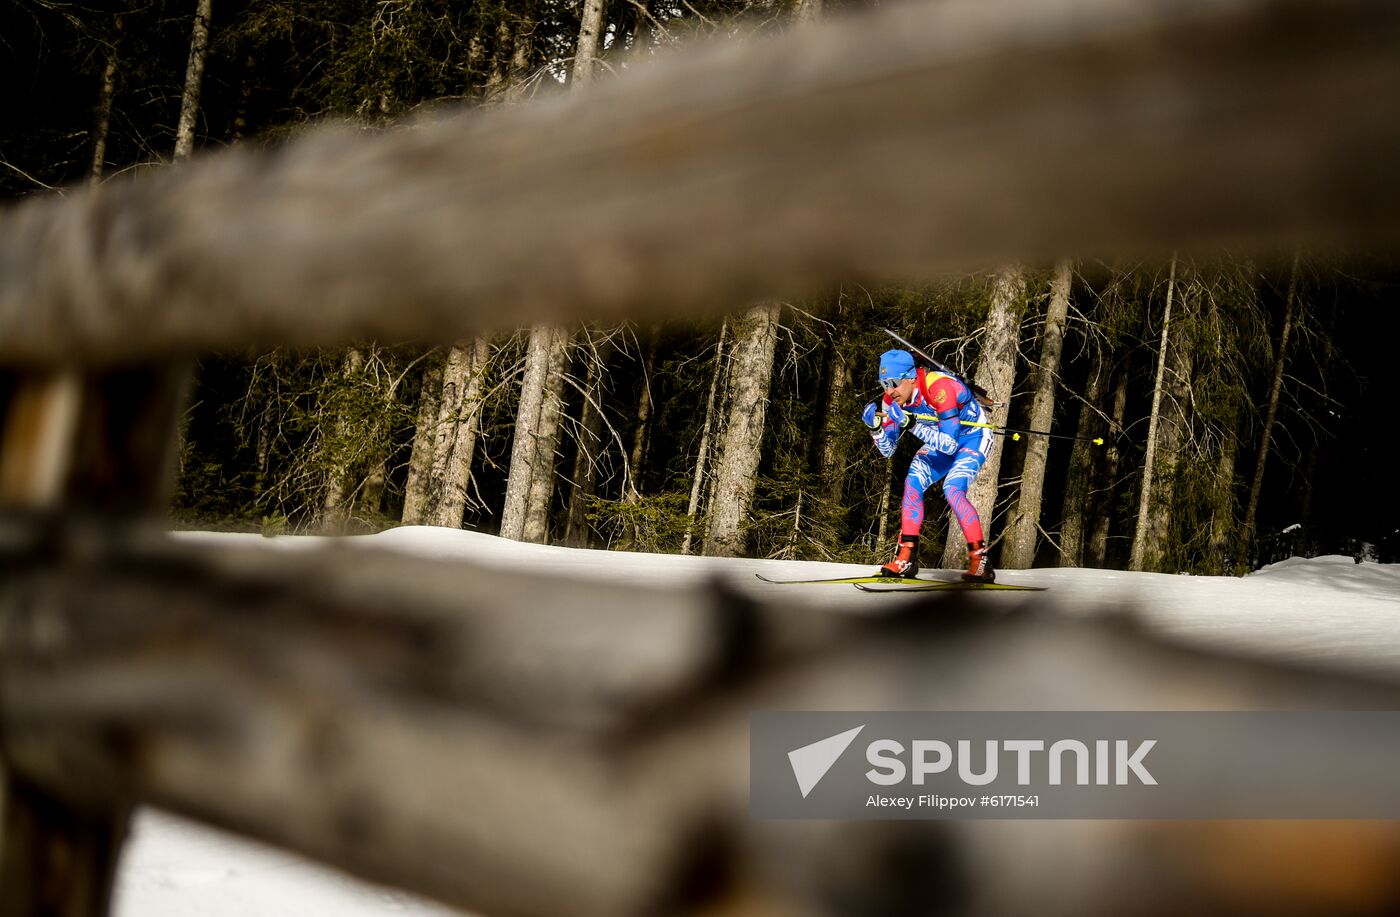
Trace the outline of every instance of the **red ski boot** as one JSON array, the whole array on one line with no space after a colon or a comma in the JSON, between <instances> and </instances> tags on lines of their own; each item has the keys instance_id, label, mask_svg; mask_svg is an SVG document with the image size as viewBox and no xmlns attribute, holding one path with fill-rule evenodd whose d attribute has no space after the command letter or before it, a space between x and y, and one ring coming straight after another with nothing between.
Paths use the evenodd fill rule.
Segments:
<instances>
[{"instance_id":1,"label":"red ski boot","mask_svg":"<svg viewBox=\"0 0 1400 917\"><path fill-rule=\"evenodd\" d=\"M968 543L969 561L968 570L962 574L962 580L977 583L990 583L995 582L995 572L988 556L988 548L985 541L979 541L975 543Z\"/></svg>"},{"instance_id":2,"label":"red ski boot","mask_svg":"<svg viewBox=\"0 0 1400 917\"><path fill-rule=\"evenodd\" d=\"M879 568L874 575L878 576L908 578L914 578L919 571L918 560L918 536L911 538L906 537L900 540L894 559Z\"/></svg>"}]
</instances>

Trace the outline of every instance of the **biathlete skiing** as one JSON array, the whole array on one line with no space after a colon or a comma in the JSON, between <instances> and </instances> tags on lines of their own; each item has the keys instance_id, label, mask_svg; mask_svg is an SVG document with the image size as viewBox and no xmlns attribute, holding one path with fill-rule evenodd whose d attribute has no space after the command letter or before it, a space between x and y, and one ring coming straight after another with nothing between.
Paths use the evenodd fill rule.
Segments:
<instances>
[{"instance_id":1,"label":"biathlete skiing","mask_svg":"<svg viewBox=\"0 0 1400 917\"><path fill-rule=\"evenodd\" d=\"M981 519L967 495L995 440L988 425L988 418L968 385L954 376L917 365L908 351L896 349L885 352L880 358L879 381L885 391L882 400L868 404L862 415L879 452L887 459L894 454L899 438L907 429L922 442L905 479L901 512L901 536L894 558L876 571L877 576L914 577L918 572L919 539L924 517L924 497L927 489L941 479L943 494L958 523L968 547L969 564L961 579L970 582L995 582L995 573L989 560Z\"/></svg>"}]
</instances>

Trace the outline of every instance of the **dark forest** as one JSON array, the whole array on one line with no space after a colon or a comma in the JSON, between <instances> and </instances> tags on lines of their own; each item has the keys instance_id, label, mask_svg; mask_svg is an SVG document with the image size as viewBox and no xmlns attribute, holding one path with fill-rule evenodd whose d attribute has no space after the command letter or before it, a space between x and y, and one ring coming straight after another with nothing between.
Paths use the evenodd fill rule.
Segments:
<instances>
[{"instance_id":1,"label":"dark forest","mask_svg":"<svg viewBox=\"0 0 1400 917\"><path fill-rule=\"evenodd\" d=\"M889 327L977 383L1006 378L997 423L1056 434L998 435L999 463L983 473L981 507L1002 566L1109 566L1207 574L1240 574L1291 554L1340 553L1392 562L1400 555L1400 500L1391 478L1390 420L1400 272L1386 252L1289 250L1167 254L1155 259L990 265L984 272L871 288L851 283L804 302L735 303L730 319L661 325L541 327L435 348L385 340L314 352L279 350L205 355L194 368L179 446L172 522L179 527L279 532L365 532L401 524L451 525L537 542L626 550L868 562L885 559L898 530L899 489L915 444L907 440L890 462L877 455L859 419L863 405L880 396L876 366ZM202 43L196 23L208 0L90 3L13 0L2 5L0 57L9 89L0 137L0 193L8 202L176 166L178 159L240 144L276 146L311 124L337 121L380 132L447 106L517 106L625 71L629 62L703 36L784 30L814 6L803 2L492 3L217 0ZM931 492L924 559L936 566L943 538L948 512ZM822 16L852 9L828 1Z\"/></svg>"}]
</instances>

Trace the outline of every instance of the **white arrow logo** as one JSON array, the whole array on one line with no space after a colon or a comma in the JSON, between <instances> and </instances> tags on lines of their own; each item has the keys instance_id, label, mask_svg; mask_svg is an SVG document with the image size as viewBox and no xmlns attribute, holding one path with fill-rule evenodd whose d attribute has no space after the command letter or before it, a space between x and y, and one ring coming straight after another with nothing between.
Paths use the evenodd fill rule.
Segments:
<instances>
[{"instance_id":1,"label":"white arrow logo","mask_svg":"<svg viewBox=\"0 0 1400 917\"><path fill-rule=\"evenodd\" d=\"M821 780L863 729L864 725L818 741L788 752L788 756L803 799L807 797L810 792Z\"/></svg>"}]
</instances>

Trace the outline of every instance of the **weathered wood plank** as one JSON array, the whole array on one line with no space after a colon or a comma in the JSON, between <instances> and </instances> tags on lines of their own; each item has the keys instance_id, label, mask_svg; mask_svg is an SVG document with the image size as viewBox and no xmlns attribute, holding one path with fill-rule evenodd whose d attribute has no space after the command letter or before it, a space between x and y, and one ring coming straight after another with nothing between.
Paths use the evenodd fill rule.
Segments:
<instances>
[{"instance_id":1,"label":"weathered wood plank","mask_svg":"<svg viewBox=\"0 0 1400 917\"><path fill-rule=\"evenodd\" d=\"M9 771L0 758L0 917L107 917L118 858L129 820L129 807L118 799L107 798L94 805L75 805L63 795L55 795L39 785Z\"/></svg>"},{"instance_id":2,"label":"weathered wood plank","mask_svg":"<svg viewBox=\"0 0 1400 917\"><path fill-rule=\"evenodd\" d=\"M580 93L492 113L467 112L380 134L320 129L276 152L232 151L58 200L37 201L0 217L0 361L107 360L260 344L321 345L358 338L457 340L484 330L555 319L653 319L726 309L770 295L798 295L844 279L883 280L953 268L985 267L999 260L1285 243L1393 245L1400 225L1400 122L1384 99L1400 97L1400 7L1386 0L1210 0L1187 4L1172 0L952 0L935 4L890 4L869 17L830 22L773 40L699 49Z\"/></svg>"},{"instance_id":3,"label":"weathered wood plank","mask_svg":"<svg viewBox=\"0 0 1400 917\"><path fill-rule=\"evenodd\" d=\"M811 614L811 609L756 605L698 583L660 590L614 591L583 580L491 588L492 573L474 567L345 550L286 554L149 543L52 551L52 534L26 557L10 537L0 627L0 731L5 759L24 778L74 808L110 799L149 802L306 853L340 868L492 915L642 915L759 899L769 907L814 914L869 913L851 902L930 900L953 913L970 913L990 893L1003 913L1058 901L1047 913L1112 913L1161 907L1203 913L1243 913L1215 857L1259 842L1130 822L1094 826L947 824L925 827L786 825L753 821L747 814L748 719L751 711L812 708L1099 709L1390 709L1400 702L1398 685L1326 675L1169 647L1120 624L945 601L878 618ZM1337 849L1378 851L1325 891L1355 913L1388 913L1400 833L1341 827L1326 842ZM1306 829L1260 829L1273 849L1247 885L1299 848L1322 854ZM1310 895L1307 874L1268 873L1276 887ZM1072 836L1074 858L1050 854Z\"/></svg>"}]
</instances>

